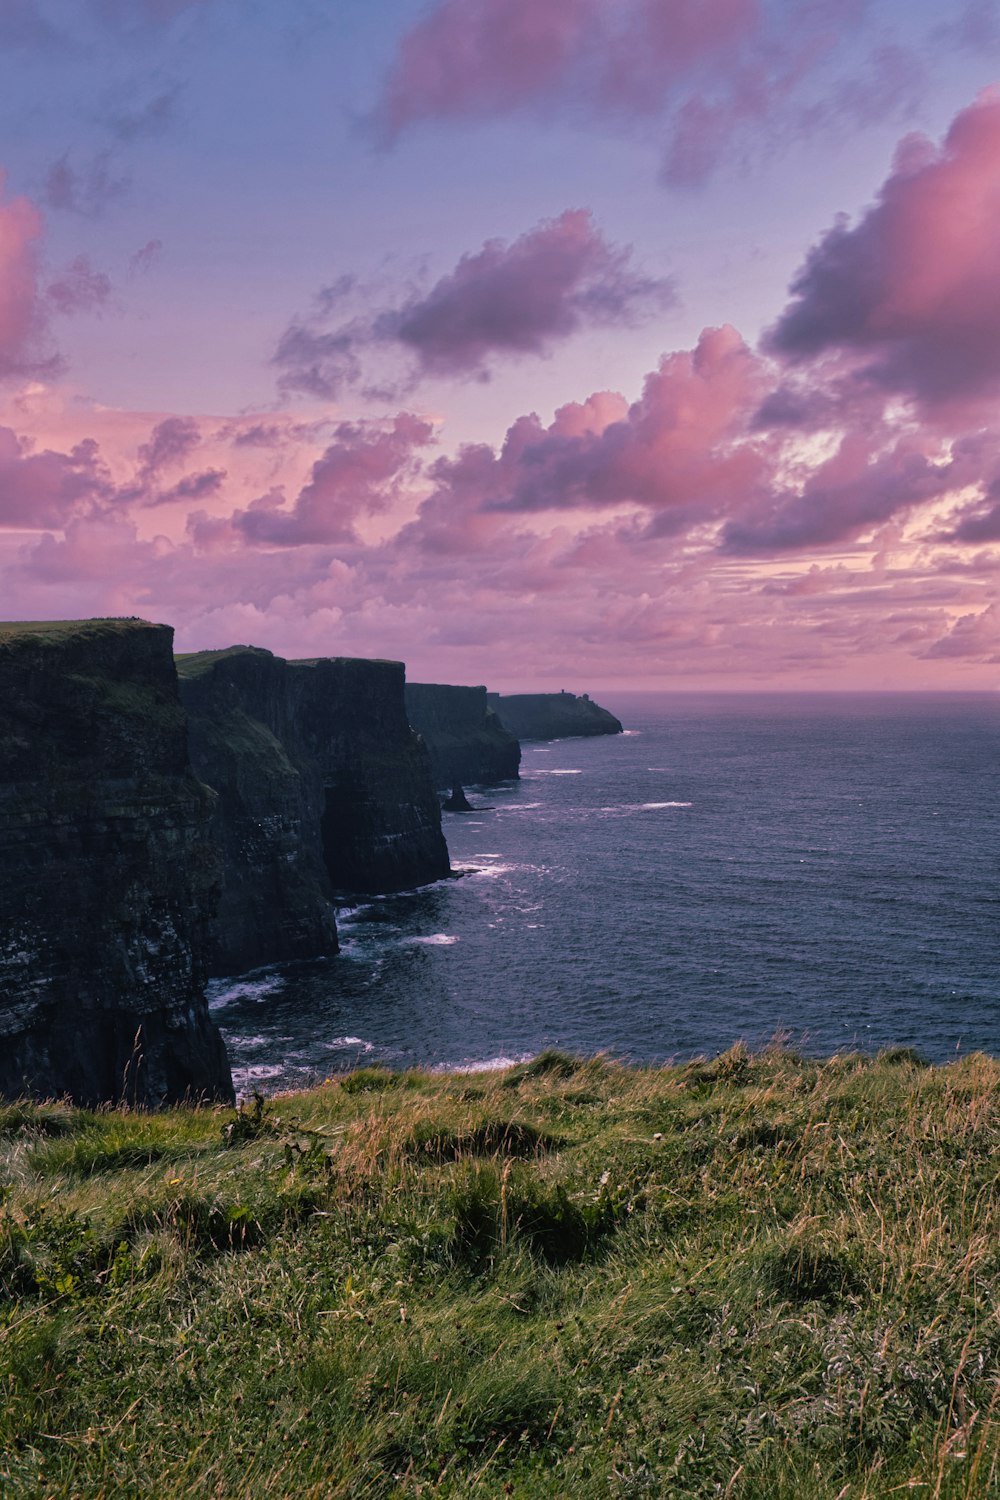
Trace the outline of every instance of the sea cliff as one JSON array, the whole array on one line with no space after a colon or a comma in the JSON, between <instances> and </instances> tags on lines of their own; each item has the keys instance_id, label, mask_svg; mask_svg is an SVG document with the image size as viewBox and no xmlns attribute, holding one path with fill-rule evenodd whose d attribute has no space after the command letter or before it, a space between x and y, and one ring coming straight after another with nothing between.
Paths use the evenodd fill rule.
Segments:
<instances>
[{"instance_id":1,"label":"sea cliff","mask_svg":"<svg viewBox=\"0 0 1000 1500\"><path fill-rule=\"evenodd\" d=\"M488 705L486 687L406 683L405 702L410 724L420 734L428 748L435 787L449 790L455 785L489 785L519 777L520 746L516 737L501 722L495 711Z\"/></svg>"},{"instance_id":2,"label":"sea cliff","mask_svg":"<svg viewBox=\"0 0 1000 1500\"><path fill-rule=\"evenodd\" d=\"M178 658L182 698L189 714L192 761L198 775L219 794L212 833L223 855L222 894L212 936L210 964L213 974L233 973L261 964L337 952L334 892L387 893L443 878L450 869L427 751L408 724L403 700L404 670L401 663L347 658L287 661L259 648L238 646Z\"/></svg>"},{"instance_id":3,"label":"sea cliff","mask_svg":"<svg viewBox=\"0 0 1000 1500\"><path fill-rule=\"evenodd\" d=\"M623 726L615 716L592 701L587 694L579 696L564 691L559 693L521 694L510 695L488 694L488 705L498 714L504 726L519 739L550 739L623 733Z\"/></svg>"},{"instance_id":4,"label":"sea cliff","mask_svg":"<svg viewBox=\"0 0 1000 1500\"><path fill-rule=\"evenodd\" d=\"M190 754L198 775L217 793L210 834L221 855L221 891L211 931L209 966L212 975L239 973L264 964L336 953L338 947L331 885L322 847L323 784L318 765L302 751L287 663L264 649L243 646L177 658L181 697L188 714Z\"/></svg>"},{"instance_id":5,"label":"sea cliff","mask_svg":"<svg viewBox=\"0 0 1000 1500\"><path fill-rule=\"evenodd\" d=\"M65 1095L84 1105L121 1100L146 1106L200 1096L231 1098L232 1086L224 1045L207 1012L204 996L210 915L216 899L218 862L206 833L214 798L192 773L187 754L185 718L178 696L170 627L134 620L0 625L0 1095Z\"/></svg>"}]
</instances>

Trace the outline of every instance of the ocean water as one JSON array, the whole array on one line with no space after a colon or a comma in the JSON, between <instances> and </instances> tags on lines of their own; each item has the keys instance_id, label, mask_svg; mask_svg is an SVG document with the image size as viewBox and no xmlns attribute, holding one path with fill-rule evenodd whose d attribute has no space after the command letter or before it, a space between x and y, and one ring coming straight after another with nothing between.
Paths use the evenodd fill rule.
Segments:
<instances>
[{"instance_id":1,"label":"ocean water","mask_svg":"<svg viewBox=\"0 0 1000 1500\"><path fill-rule=\"evenodd\" d=\"M627 726L623 736L524 745L521 782L470 792L477 812L443 815L456 878L416 892L362 902L340 912L343 952L334 959L274 968L212 984L209 1003L228 1043L239 1090L291 1088L362 1063L447 1068L502 1066L550 1047L659 1062L722 1050L738 1039L759 1046L778 1034L812 1054L910 1044L932 1061L977 1049L1000 1054L1000 695L601 695Z\"/></svg>"}]
</instances>

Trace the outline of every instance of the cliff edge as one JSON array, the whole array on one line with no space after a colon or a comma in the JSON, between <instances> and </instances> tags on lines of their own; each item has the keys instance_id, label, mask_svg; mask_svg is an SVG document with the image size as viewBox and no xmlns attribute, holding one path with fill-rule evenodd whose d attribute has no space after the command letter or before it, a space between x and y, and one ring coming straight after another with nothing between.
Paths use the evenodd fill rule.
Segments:
<instances>
[{"instance_id":1,"label":"cliff edge","mask_svg":"<svg viewBox=\"0 0 1000 1500\"><path fill-rule=\"evenodd\" d=\"M134 619L0 625L0 1095L67 1096L84 1105L123 1101L148 1107L192 1097L233 1098L226 1050L204 1002L209 916L217 894L217 861L206 835L213 795L192 774L172 652L173 629Z\"/></svg>"},{"instance_id":2,"label":"cliff edge","mask_svg":"<svg viewBox=\"0 0 1000 1500\"><path fill-rule=\"evenodd\" d=\"M495 711L488 705L486 687L407 683L405 687L406 711L412 728L418 732L427 746L435 787L448 790L455 785L489 785L518 778L521 752L518 740L504 725Z\"/></svg>"},{"instance_id":3,"label":"cliff edge","mask_svg":"<svg viewBox=\"0 0 1000 1500\"><path fill-rule=\"evenodd\" d=\"M551 739L579 736L591 736L623 733L623 726L615 716L592 701L586 693L580 696L565 692L546 694L517 694L511 695L489 694L488 701L508 730L520 739Z\"/></svg>"}]
</instances>

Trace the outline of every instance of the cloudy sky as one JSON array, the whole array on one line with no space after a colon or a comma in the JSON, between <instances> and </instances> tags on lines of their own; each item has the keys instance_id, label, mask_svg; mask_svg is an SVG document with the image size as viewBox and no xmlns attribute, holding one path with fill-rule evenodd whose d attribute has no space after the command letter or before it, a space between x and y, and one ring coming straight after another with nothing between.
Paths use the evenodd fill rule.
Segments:
<instances>
[{"instance_id":1,"label":"cloudy sky","mask_svg":"<svg viewBox=\"0 0 1000 1500\"><path fill-rule=\"evenodd\" d=\"M413 679L543 688L1000 688L1000 4L883 0L143 0L0 0L0 618L135 614L175 624L179 650L252 642L289 655L346 654L402 657Z\"/></svg>"}]
</instances>

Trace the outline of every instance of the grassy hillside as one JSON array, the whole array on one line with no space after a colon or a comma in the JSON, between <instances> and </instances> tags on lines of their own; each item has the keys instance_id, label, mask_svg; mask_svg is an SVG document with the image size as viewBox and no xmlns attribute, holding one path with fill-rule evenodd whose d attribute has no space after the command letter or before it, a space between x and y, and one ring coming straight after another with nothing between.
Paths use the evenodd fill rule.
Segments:
<instances>
[{"instance_id":1,"label":"grassy hillside","mask_svg":"<svg viewBox=\"0 0 1000 1500\"><path fill-rule=\"evenodd\" d=\"M781 1051L753 1057L738 1048L710 1063L647 1071L550 1054L504 1074L438 1076L361 1071L311 1092L233 1110L94 1115L57 1105L0 1109L0 1491L13 1496L293 1496L744 1497L979 1496L999 1493L1000 1257L1000 1064L979 1056L931 1070L906 1053L808 1063Z\"/></svg>"}]
</instances>

